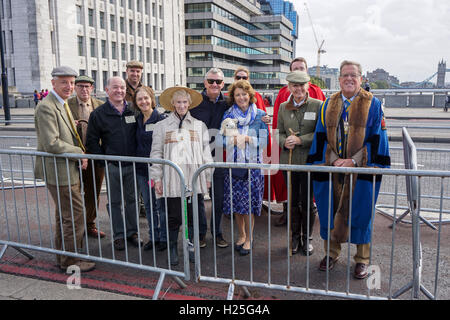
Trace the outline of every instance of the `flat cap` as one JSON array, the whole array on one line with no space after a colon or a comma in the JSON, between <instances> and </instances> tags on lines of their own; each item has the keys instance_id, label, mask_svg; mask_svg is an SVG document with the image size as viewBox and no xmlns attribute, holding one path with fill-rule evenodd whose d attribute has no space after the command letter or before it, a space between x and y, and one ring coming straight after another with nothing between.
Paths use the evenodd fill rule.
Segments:
<instances>
[{"instance_id":1,"label":"flat cap","mask_svg":"<svg viewBox=\"0 0 450 320\"><path fill-rule=\"evenodd\" d=\"M84 75L80 76L78 76L75 80L75 84L80 83L80 82L93 84L95 83L94 79L91 78L91 77Z\"/></svg>"},{"instance_id":2,"label":"flat cap","mask_svg":"<svg viewBox=\"0 0 450 320\"><path fill-rule=\"evenodd\" d=\"M302 84L307 83L310 81L310 77L309 76L306 72L300 71L292 71L287 75L286 80L291 83L297 83Z\"/></svg>"},{"instance_id":3,"label":"flat cap","mask_svg":"<svg viewBox=\"0 0 450 320\"><path fill-rule=\"evenodd\" d=\"M67 66L58 66L60 67L55 67L52 71L51 75L53 76L51 77L62 76L68 76L77 77L78 75L78 73L74 70L71 68Z\"/></svg>"},{"instance_id":4,"label":"flat cap","mask_svg":"<svg viewBox=\"0 0 450 320\"><path fill-rule=\"evenodd\" d=\"M139 61L136 60L132 60L127 63L126 68L138 68L143 69L143 63Z\"/></svg>"}]
</instances>

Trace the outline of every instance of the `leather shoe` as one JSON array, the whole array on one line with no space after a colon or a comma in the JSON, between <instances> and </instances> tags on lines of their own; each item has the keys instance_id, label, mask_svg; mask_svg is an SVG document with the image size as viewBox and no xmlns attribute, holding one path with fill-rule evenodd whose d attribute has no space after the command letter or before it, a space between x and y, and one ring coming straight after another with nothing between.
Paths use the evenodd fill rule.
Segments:
<instances>
[{"instance_id":1,"label":"leather shoe","mask_svg":"<svg viewBox=\"0 0 450 320\"><path fill-rule=\"evenodd\" d=\"M146 251L153 250L153 244L152 240L150 240L144 245L143 250ZM160 242L155 242L155 246L157 246L159 243Z\"/></svg>"},{"instance_id":2,"label":"leather shoe","mask_svg":"<svg viewBox=\"0 0 450 320\"><path fill-rule=\"evenodd\" d=\"M332 270L333 269L335 264L338 260L338 257L334 258L330 258L327 256L325 256L322 260L319 265L319 270L322 271L326 271L327 269L327 259L328 261L328 270Z\"/></svg>"},{"instance_id":3,"label":"leather shoe","mask_svg":"<svg viewBox=\"0 0 450 320\"><path fill-rule=\"evenodd\" d=\"M103 232L99 230L95 227L91 228L90 228L87 230L88 236L96 238L100 235L100 238L104 238L106 234Z\"/></svg>"},{"instance_id":4,"label":"leather shoe","mask_svg":"<svg viewBox=\"0 0 450 320\"><path fill-rule=\"evenodd\" d=\"M294 254L298 253L298 250L300 246L300 239L295 237L293 237L292 242L292 246L291 251L292 249L292 254Z\"/></svg>"},{"instance_id":5,"label":"leather shoe","mask_svg":"<svg viewBox=\"0 0 450 320\"><path fill-rule=\"evenodd\" d=\"M96 268L94 267L96 266L94 262L84 261L80 260L73 264L79 268L80 272L87 272L91 271ZM60 266L60 269L66 272L68 267L70 267L71 266L64 267L66 266Z\"/></svg>"},{"instance_id":6,"label":"leather shoe","mask_svg":"<svg viewBox=\"0 0 450 320\"><path fill-rule=\"evenodd\" d=\"M368 275L368 269L367 264L361 263L356 263L355 269L354 272L354 277L358 279L365 279Z\"/></svg>"},{"instance_id":7,"label":"leather shoe","mask_svg":"<svg viewBox=\"0 0 450 320\"><path fill-rule=\"evenodd\" d=\"M302 254L306 256L311 255L314 253L314 249L310 241L309 246L308 245L306 241L303 241L303 243L301 247Z\"/></svg>"},{"instance_id":8,"label":"leather shoe","mask_svg":"<svg viewBox=\"0 0 450 320\"><path fill-rule=\"evenodd\" d=\"M119 238L119 239L114 240L114 246L115 250L121 251L125 249L125 242L123 238Z\"/></svg>"},{"instance_id":9,"label":"leather shoe","mask_svg":"<svg viewBox=\"0 0 450 320\"><path fill-rule=\"evenodd\" d=\"M137 234L133 234L133 235L127 238L127 239L133 246L138 247L143 245L143 241L139 239Z\"/></svg>"}]
</instances>

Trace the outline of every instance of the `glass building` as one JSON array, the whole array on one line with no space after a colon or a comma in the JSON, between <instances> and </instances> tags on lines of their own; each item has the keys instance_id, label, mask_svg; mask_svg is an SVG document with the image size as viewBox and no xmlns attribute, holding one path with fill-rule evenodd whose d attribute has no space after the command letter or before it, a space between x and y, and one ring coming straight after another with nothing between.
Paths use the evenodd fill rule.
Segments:
<instances>
[{"instance_id":1,"label":"glass building","mask_svg":"<svg viewBox=\"0 0 450 320\"><path fill-rule=\"evenodd\" d=\"M296 39L298 39L298 32L299 18L292 2L281 0L261 0L260 2L264 12L277 15L283 15L289 19L293 25L292 36Z\"/></svg>"},{"instance_id":2,"label":"glass building","mask_svg":"<svg viewBox=\"0 0 450 320\"><path fill-rule=\"evenodd\" d=\"M292 34L293 26L290 20L282 15L269 15L262 10L260 2L256 0L226 0L219 1L185 0L186 65L187 69L187 85L191 88L198 90L203 89L204 74L212 67L220 68L224 72L226 86L233 81L233 72L240 66L246 66L250 71L250 81L255 89L264 90L278 89L286 84L285 78L289 70L289 63L293 59L294 41Z\"/></svg>"}]
</instances>

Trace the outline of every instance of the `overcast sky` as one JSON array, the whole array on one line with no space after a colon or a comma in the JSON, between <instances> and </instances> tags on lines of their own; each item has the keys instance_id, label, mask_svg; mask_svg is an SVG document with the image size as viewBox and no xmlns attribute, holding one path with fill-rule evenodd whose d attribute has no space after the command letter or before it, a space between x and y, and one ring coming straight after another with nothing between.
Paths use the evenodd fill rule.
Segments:
<instances>
[{"instance_id":1,"label":"overcast sky","mask_svg":"<svg viewBox=\"0 0 450 320\"><path fill-rule=\"evenodd\" d=\"M296 8L299 18L299 38L297 42L297 56L302 56L306 58L309 66L317 65L317 47L310 21L303 3L307 2L319 43L324 39L324 48L327 52L321 55L321 64L330 67L339 67L340 62L345 59L355 60L362 64L364 74L377 68L383 68L402 82L407 81L421 81L436 73L438 62L442 59L447 62L447 66L450 70L450 0L291 0ZM447 73L446 82L450 82L450 73ZM436 77L431 81L436 82Z\"/></svg>"}]
</instances>

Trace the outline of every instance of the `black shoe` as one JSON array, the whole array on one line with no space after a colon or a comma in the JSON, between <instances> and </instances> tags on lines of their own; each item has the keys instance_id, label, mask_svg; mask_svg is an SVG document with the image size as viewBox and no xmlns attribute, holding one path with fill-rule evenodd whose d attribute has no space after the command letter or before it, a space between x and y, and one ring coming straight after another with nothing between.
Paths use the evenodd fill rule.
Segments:
<instances>
[{"instance_id":1,"label":"black shoe","mask_svg":"<svg viewBox=\"0 0 450 320\"><path fill-rule=\"evenodd\" d=\"M294 254L298 253L298 250L301 245L300 243L300 239L295 237L294 236L292 240L292 244L291 251L292 249L292 254Z\"/></svg>"},{"instance_id":2,"label":"black shoe","mask_svg":"<svg viewBox=\"0 0 450 320\"><path fill-rule=\"evenodd\" d=\"M138 247L143 245L143 241L139 239L137 234L135 234L127 238L127 239L133 246Z\"/></svg>"},{"instance_id":3,"label":"black shoe","mask_svg":"<svg viewBox=\"0 0 450 320\"><path fill-rule=\"evenodd\" d=\"M144 245L143 249L144 251L148 251L153 250L153 244L152 240L150 240ZM159 242L155 242L155 246L158 247L156 246L160 243Z\"/></svg>"},{"instance_id":4,"label":"black shoe","mask_svg":"<svg viewBox=\"0 0 450 320\"><path fill-rule=\"evenodd\" d=\"M123 238L119 238L119 239L114 240L114 246L115 250L121 251L125 249L125 240Z\"/></svg>"},{"instance_id":5,"label":"black shoe","mask_svg":"<svg viewBox=\"0 0 450 320\"><path fill-rule=\"evenodd\" d=\"M239 251L239 253L241 256L245 256L249 254L250 253L250 249L244 249L242 246Z\"/></svg>"},{"instance_id":6,"label":"black shoe","mask_svg":"<svg viewBox=\"0 0 450 320\"><path fill-rule=\"evenodd\" d=\"M311 255L315 252L310 240L309 246L307 246L307 242L305 241L304 241L302 246L301 247L302 254L306 256Z\"/></svg>"},{"instance_id":7,"label":"black shoe","mask_svg":"<svg viewBox=\"0 0 450 320\"><path fill-rule=\"evenodd\" d=\"M156 247L157 251L165 251L167 248L167 242L165 241L161 241L157 243Z\"/></svg>"},{"instance_id":8,"label":"black shoe","mask_svg":"<svg viewBox=\"0 0 450 320\"><path fill-rule=\"evenodd\" d=\"M240 251L242 249L243 245L244 244L237 245L239 244L235 244L234 247L236 251Z\"/></svg>"}]
</instances>

